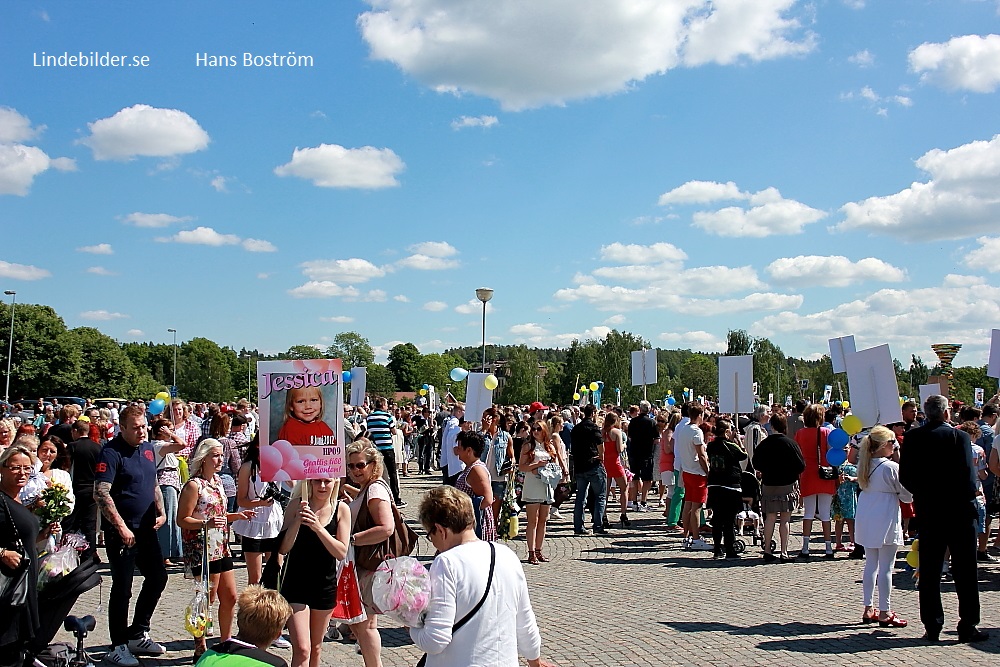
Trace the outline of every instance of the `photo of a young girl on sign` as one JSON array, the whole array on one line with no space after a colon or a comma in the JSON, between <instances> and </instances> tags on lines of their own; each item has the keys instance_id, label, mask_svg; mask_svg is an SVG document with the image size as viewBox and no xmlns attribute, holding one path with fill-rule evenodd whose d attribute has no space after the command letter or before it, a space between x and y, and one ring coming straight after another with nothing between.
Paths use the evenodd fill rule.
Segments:
<instances>
[{"instance_id":1,"label":"photo of a young girl on sign","mask_svg":"<svg viewBox=\"0 0 1000 667\"><path fill-rule=\"evenodd\" d=\"M343 398L341 361L337 359L304 360L259 362L257 366L261 421L261 439L260 456L262 480L279 482L319 478L339 478L346 474L343 440Z\"/></svg>"}]
</instances>

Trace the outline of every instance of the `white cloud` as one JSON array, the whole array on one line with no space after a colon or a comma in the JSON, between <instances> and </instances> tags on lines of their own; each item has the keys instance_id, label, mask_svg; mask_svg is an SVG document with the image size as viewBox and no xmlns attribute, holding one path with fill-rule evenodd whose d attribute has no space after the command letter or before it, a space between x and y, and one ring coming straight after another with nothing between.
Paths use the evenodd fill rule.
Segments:
<instances>
[{"instance_id":1,"label":"white cloud","mask_svg":"<svg viewBox=\"0 0 1000 667\"><path fill-rule=\"evenodd\" d=\"M636 82L683 65L694 66L709 63L727 64L742 60L757 61L807 53L815 47L816 39L791 13L796 0L687 0L683 2L607 2L603 0L542 0L524 3L500 3L484 0L455 3L450 0L367 0L373 10L361 14L357 23L374 59L390 61L411 76L441 93L469 92L499 100L504 108L517 110L624 91Z\"/></svg>"},{"instance_id":2,"label":"white cloud","mask_svg":"<svg viewBox=\"0 0 1000 667\"><path fill-rule=\"evenodd\" d=\"M112 116L88 124L91 134L79 141L92 149L95 160L128 160L138 156L169 157L200 151L208 146L210 139L208 134L189 114L176 109L155 108L141 103L118 111Z\"/></svg>"},{"instance_id":3,"label":"white cloud","mask_svg":"<svg viewBox=\"0 0 1000 667\"><path fill-rule=\"evenodd\" d=\"M359 295L358 300L368 302L383 302L387 300L387 293L383 290L377 289L373 289L360 296Z\"/></svg>"},{"instance_id":4,"label":"white cloud","mask_svg":"<svg viewBox=\"0 0 1000 667\"><path fill-rule=\"evenodd\" d=\"M243 240L241 243L242 247L249 252L273 252L277 251L277 247L270 242L265 240L253 239L249 238Z\"/></svg>"},{"instance_id":5,"label":"white cloud","mask_svg":"<svg viewBox=\"0 0 1000 667\"><path fill-rule=\"evenodd\" d=\"M658 205L681 204L703 204L718 201L746 199L748 194L741 192L735 183L730 181L725 184L711 181L695 181L687 182L661 195L658 201Z\"/></svg>"},{"instance_id":6,"label":"white cloud","mask_svg":"<svg viewBox=\"0 0 1000 667\"><path fill-rule=\"evenodd\" d=\"M916 182L897 193L884 196L874 196L859 202L851 202L840 207L845 219L834 227L840 231L863 230L899 236L903 239L924 241L962 238L984 233L995 233L1000 215L1000 134L987 141L976 141L948 150L932 149L919 158L915 164L931 177L925 182Z\"/></svg>"},{"instance_id":7,"label":"white cloud","mask_svg":"<svg viewBox=\"0 0 1000 667\"><path fill-rule=\"evenodd\" d=\"M324 322L337 323L341 323L345 324L354 322L356 320L352 317L348 316L330 316L328 317L320 317L320 320Z\"/></svg>"},{"instance_id":8,"label":"white cloud","mask_svg":"<svg viewBox=\"0 0 1000 667\"><path fill-rule=\"evenodd\" d=\"M445 310L448 307L446 303L441 301L430 301L423 304L422 309L428 311L433 312L437 312Z\"/></svg>"},{"instance_id":9,"label":"white cloud","mask_svg":"<svg viewBox=\"0 0 1000 667\"><path fill-rule=\"evenodd\" d=\"M679 264L688 258L686 253L672 244L664 242L655 243L650 245L634 244L624 244L616 242L600 248L601 259L614 262L626 262L630 264L645 265L659 263L674 263Z\"/></svg>"},{"instance_id":10,"label":"white cloud","mask_svg":"<svg viewBox=\"0 0 1000 667\"><path fill-rule=\"evenodd\" d=\"M458 130L467 128L480 127L486 129L497 125L499 122L497 116L484 115L474 117L462 116L457 119L452 121L451 126L453 130Z\"/></svg>"},{"instance_id":11,"label":"white cloud","mask_svg":"<svg viewBox=\"0 0 1000 667\"><path fill-rule=\"evenodd\" d=\"M396 264L397 267L407 268L419 270L444 270L453 268L457 268L460 264L459 260L446 259L417 253L399 260Z\"/></svg>"},{"instance_id":12,"label":"white cloud","mask_svg":"<svg viewBox=\"0 0 1000 667\"><path fill-rule=\"evenodd\" d=\"M79 317L86 320L101 321L110 321L120 319L126 319L130 316L119 312L110 312L104 309L100 310L87 311L80 313Z\"/></svg>"},{"instance_id":13,"label":"white cloud","mask_svg":"<svg viewBox=\"0 0 1000 667\"><path fill-rule=\"evenodd\" d=\"M31 265L26 265L8 262L0 260L0 277L29 281L50 277L51 273L47 270Z\"/></svg>"},{"instance_id":14,"label":"white cloud","mask_svg":"<svg viewBox=\"0 0 1000 667\"><path fill-rule=\"evenodd\" d=\"M358 290L351 286L342 286L330 281L309 281L304 284L288 291L294 298L319 298L342 297L357 298L359 294Z\"/></svg>"},{"instance_id":15,"label":"white cloud","mask_svg":"<svg viewBox=\"0 0 1000 667\"><path fill-rule=\"evenodd\" d=\"M240 238L232 234L222 234L210 227L201 226L191 230L183 230L171 237L162 237L155 239L160 242L173 242L185 244L214 246L235 245L240 244Z\"/></svg>"},{"instance_id":16,"label":"white cloud","mask_svg":"<svg viewBox=\"0 0 1000 667\"><path fill-rule=\"evenodd\" d=\"M409 246L408 250L412 253L417 254L425 255L429 257L442 258L452 257L458 254L457 248L444 241L426 241Z\"/></svg>"},{"instance_id":17,"label":"white cloud","mask_svg":"<svg viewBox=\"0 0 1000 667\"><path fill-rule=\"evenodd\" d=\"M407 296L400 294L398 295L393 296L393 300L402 303L408 303L410 300Z\"/></svg>"},{"instance_id":18,"label":"white cloud","mask_svg":"<svg viewBox=\"0 0 1000 667\"><path fill-rule=\"evenodd\" d=\"M63 171L73 171L77 168L75 162L68 158L51 158L43 151L37 147L18 144L12 144L0 143L0 195L7 194L22 196L27 195L35 177L51 168Z\"/></svg>"},{"instance_id":19,"label":"white cloud","mask_svg":"<svg viewBox=\"0 0 1000 667\"><path fill-rule=\"evenodd\" d=\"M873 54L866 49L854 54L847 58L849 62L862 68L867 68L873 66L875 58Z\"/></svg>"},{"instance_id":20,"label":"white cloud","mask_svg":"<svg viewBox=\"0 0 1000 667\"><path fill-rule=\"evenodd\" d=\"M996 237L984 237L977 238L979 247L967 253L963 261L966 265L973 268L981 268L993 273L1000 272L1000 238Z\"/></svg>"},{"instance_id":21,"label":"white cloud","mask_svg":"<svg viewBox=\"0 0 1000 667\"><path fill-rule=\"evenodd\" d=\"M265 272L261 272L256 274L256 278L263 280L267 279L272 275L269 273Z\"/></svg>"},{"instance_id":22,"label":"white cloud","mask_svg":"<svg viewBox=\"0 0 1000 667\"><path fill-rule=\"evenodd\" d=\"M10 107L0 105L0 143L21 143L38 137L46 128L42 126L33 127L29 119Z\"/></svg>"},{"instance_id":23,"label":"white cloud","mask_svg":"<svg viewBox=\"0 0 1000 667\"><path fill-rule=\"evenodd\" d=\"M108 255L113 254L113 249L111 245L107 243L95 244L97 245L78 247L77 251L91 254Z\"/></svg>"},{"instance_id":24,"label":"white cloud","mask_svg":"<svg viewBox=\"0 0 1000 667\"><path fill-rule=\"evenodd\" d=\"M912 50L908 56L911 71L921 74L921 82L934 84L948 90L964 90L981 93L993 93L1000 85L1000 35L989 34L985 36L967 35L953 38L945 43L924 43Z\"/></svg>"},{"instance_id":25,"label":"white cloud","mask_svg":"<svg viewBox=\"0 0 1000 667\"><path fill-rule=\"evenodd\" d=\"M625 323L626 319L624 315L618 314L610 317L605 320L602 324L613 326L618 326Z\"/></svg>"},{"instance_id":26,"label":"white cloud","mask_svg":"<svg viewBox=\"0 0 1000 667\"><path fill-rule=\"evenodd\" d=\"M314 148L295 149L289 162L274 169L274 173L280 176L293 176L305 179L320 187L374 189L399 186L396 176L404 170L406 164L389 148L380 149L370 146L349 149L335 144L322 144Z\"/></svg>"},{"instance_id":27,"label":"white cloud","mask_svg":"<svg viewBox=\"0 0 1000 667\"><path fill-rule=\"evenodd\" d=\"M464 314L483 313L483 303L477 299L473 299L465 303L458 305L453 309L459 313ZM486 307L486 312L491 314L494 310L492 302L487 302Z\"/></svg>"},{"instance_id":28,"label":"white cloud","mask_svg":"<svg viewBox=\"0 0 1000 667\"><path fill-rule=\"evenodd\" d=\"M733 206L714 211L702 211L694 213L692 218L694 226L698 227L709 233L717 236L762 238L773 235L784 234L789 235L802 233L805 225L816 222L826 216L825 212L812 208L800 202L782 198L776 189L769 188L777 197L773 200L764 202L748 209Z\"/></svg>"},{"instance_id":29,"label":"white cloud","mask_svg":"<svg viewBox=\"0 0 1000 667\"><path fill-rule=\"evenodd\" d=\"M691 298L676 293L674 283L637 288L596 284L585 284L572 288L558 289L554 295L557 300L569 302L585 301L599 310L619 310L625 307L633 309L663 309L677 314L702 316L768 310L796 309L802 305L803 296L763 292L755 292L740 298L726 299Z\"/></svg>"},{"instance_id":30,"label":"white cloud","mask_svg":"<svg viewBox=\"0 0 1000 667\"><path fill-rule=\"evenodd\" d=\"M852 92L845 93L841 95L841 99L848 100L852 100L856 98L863 100L868 108L874 109L877 115L882 116L888 116L888 109L886 105L893 104L903 107L908 108L913 106L913 101L909 96L899 95L882 96L869 86L864 86L861 90L856 93Z\"/></svg>"},{"instance_id":31,"label":"white cloud","mask_svg":"<svg viewBox=\"0 0 1000 667\"><path fill-rule=\"evenodd\" d=\"M906 279L906 272L879 259L870 257L853 262L844 256L817 256L813 255L777 259L764 269L775 283L794 284L799 287L812 286L841 287L860 282L869 281L898 282Z\"/></svg>"},{"instance_id":32,"label":"white cloud","mask_svg":"<svg viewBox=\"0 0 1000 667\"><path fill-rule=\"evenodd\" d=\"M101 266L93 266L86 269L86 272L94 275L105 276L114 276L119 274L106 268Z\"/></svg>"},{"instance_id":33,"label":"white cloud","mask_svg":"<svg viewBox=\"0 0 1000 667\"><path fill-rule=\"evenodd\" d=\"M217 175L210 180L210 185L218 192L227 192L227 178L221 175Z\"/></svg>"},{"instance_id":34,"label":"white cloud","mask_svg":"<svg viewBox=\"0 0 1000 667\"><path fill-rule=\"evenodd\" d=\"M547 329L535 323L515 324L509 328L509 333L515 336L521 337L534 336L542 336L549 333Z\"/></svg>"},{"instance_id":35,"label":"white cloud","mask_svg":"<svg viewBox=\"0 0 1000 667\"><path fill-rule=\"evenodd\" d=\"M168 214L158 213L150 213L132 212L121 219L126 223L131 224L137 227L148 228L160 228L175 224L188 222L194 219L192 216L182 216L180 217Z\"/></svg>"},{"instance_id":36,"label":"white cloud","mask_svg":"<svg viewBox=\"0 0 1000 667\"><path fill-rule=\"evenodd\" d=\"M712 334L702 330L685 332L666 332L659 334L657 338L667 346L679 349L688 349L703 352L724 352L728 346L727 342Z\"/></svg>"},{"instance_id":37,"label":"white cloud","mask_svg":"<svg viewBox=\"0 0 1000 667\"><path fill-rule=\"evenodd\" d=\"M359 258L351 258L347 259L325 260L314 260L305 262L301 265L306 276L313 280L325 280L348 284L362 283L375 278L379 278L385 276L385 271L367 260Z\"/></svg>"},{"instance_id":38,"label":"white cloud","mask_svg":"<svg viewBox=\"0 0 1000 667\"><path fill-rule=\"evenodd\" d=\"M139 329L130 329L125 334L133 338L136 338L144 336L144 332Z\"/></svg>"}]
</instances>

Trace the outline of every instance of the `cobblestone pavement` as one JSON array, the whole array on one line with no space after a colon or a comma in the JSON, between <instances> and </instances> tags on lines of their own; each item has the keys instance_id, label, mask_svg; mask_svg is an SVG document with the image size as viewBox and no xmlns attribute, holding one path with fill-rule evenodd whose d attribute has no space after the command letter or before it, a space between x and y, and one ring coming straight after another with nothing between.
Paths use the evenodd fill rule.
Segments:
<instances>
[{"instance_id":1,"label":"cobblestone pavement","mask_svg":"<svg viewBox=\"0 0 1000 667\"><path fill-rule=\"evenodd\" d=\"M805 563L762 565L759 547L749 544L741 562L713 561L710 552L684 552L677 537L667 534L659 511L633 515L631 529L614 528L608 536L574 536L570 510L560 519L550 520L545 552L552 562L534 566L525 564L531 597L543 638L543 657L563 667L597 665L856 665L988 665L1000 650L1000 599L1000 565L989 564L979 569L984 629L992 630L991 640L975 646L958 644L954 630L957 607L952 583L943 583L947 624L939 646L922 643L914 584L909 573L897 569L894 578L893 608L911 623L906 629L884 630L861 625L861 561L849 560L842 554L833 562L818 558ZM141 659L145 667L189 664L193 644L182 625L182 613L191 596L191 585L175 567L153 622L152 637L168 646L166 657ZM414 665L420 654L404 629L388 622L382 630L384 665ZM97 657L108 649L106 615L99 607L101 589L82 595L72 613L96 615L99 626L86 643ZM338 641L324 644L323 665L363 665L352 644ZM437 477L409 477L402 480L405 499L411 504L403 513L413 521L420 494L437 482ZM524 538L507 543L525 559ZM420 557L430 559L430 544L421 540ZM240 586L246 581L241 563L236 575ZM105 603L111 582L107 576L102 593ZM67 633L61 632L57 641L74 641ZM799 545L794 525L791 549ZM291 651L275 651L289 660ZM136 594L141 578L136 576Z\"/></svg>"}]
</instances>

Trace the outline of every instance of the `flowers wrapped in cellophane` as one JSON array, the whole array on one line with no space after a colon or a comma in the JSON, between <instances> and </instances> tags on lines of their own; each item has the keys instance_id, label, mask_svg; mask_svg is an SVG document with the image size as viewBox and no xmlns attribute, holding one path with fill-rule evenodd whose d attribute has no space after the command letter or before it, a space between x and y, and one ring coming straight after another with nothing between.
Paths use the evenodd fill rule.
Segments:
<instances>
[{"instance_id":1,"label":"flowers wrapped in cellophane","mask_svg":"<svg viewBox=\"0 0 1000 667\"><path fill-rule=\"evenodd\" d=\"M47 538L45 549L40 555L37 589L42 590L49 584L60 579L74 570L80 563L80 553L88 548L89 544L85 537L79 533L71 533L62 536L58 541L54 535Z\"/></svg>"},{"instance_id":2,"label":"flowers wrapped in cellophane","mask_svg":"<svg viewBox=\"0 0 1000 667\"><path fill-rule=\"evenodd\" d=\"M384 614L408 627L421 627L426 609L430 599L430 578L427 569L415 558L407 556L387 560L375 571L373 585L373 601Z\"/></svg>"}]
</instances>

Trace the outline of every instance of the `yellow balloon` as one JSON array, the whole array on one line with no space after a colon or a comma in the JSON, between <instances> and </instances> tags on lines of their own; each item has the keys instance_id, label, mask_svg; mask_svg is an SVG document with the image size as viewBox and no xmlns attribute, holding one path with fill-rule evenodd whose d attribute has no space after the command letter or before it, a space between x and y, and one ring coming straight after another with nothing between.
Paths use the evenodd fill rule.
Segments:
<instances>
[{"instance_id":1,"label":"yellow balloon","mask_svg":"<svg viewBox=\"0 0 1000 667\"><path fill-rule=\"evenodd\" d=\"M171 400L171 397L169 393L164 391L162 391L156 394L155 399L164 401L164 403L169 404Z\"/></svg>"},{"instance_id":2,"label":"yellow balloon","mask_svg":"<svg viewBox=\"0 0 1000 667\"><path fill-rule=\"evenodd\" d=\"M573 396L573 400L577 401L580 400L581 396L582 395L578 393L574 393Z\"/></svg>"},{"instance_id":3,"label":"yellow balloon","mask_svg":"<svg viewBox=\"0 0 1000 667\"><path fill-rule=\"evenodd\" d=\"M911 544L911 550L914 551L918 551L919 549L919 539L914 539L912 543Z\"/></svg>"},{"instance_id":4,"label":"yellow balloon","mask_svg":"<svg viewBox=\"0 0 1000 667\"><path fill-rule=\"evenodd\" d=\"M672 390L668 390L667 393L668 396L672 395Z\"/></svg>"},{"instance_id":5,"label":"yellow balloon","mask_svg":"<svg viewBox=\"0 0 1000 667\"><path fill-rule=\"evenodd\" d=\"M905 402L903 397L900 396L899 399L899 404L902 406L904 402Z\"/></svg>"},{"instance_id":6,"label":"yellow balloon","mask_svg":"<svg viewBox=\"0 0 1000 667\"><path fill-rule=\"evenodd\" d=\"M906 556L906 561L911 567L915 568L919 568L919 557L918 552L914 551L909 551Z\"/></svg>"},{"instance_id":7,"label":"yellow balloon","mask_svg":"<svg viewBox=\"0 0 1000 667\"><path fill-rule=\"evenodd\" d=\"M861 431L863 427L861 420L856 415L849 415L843 419L840 427L849 434L853 436Z\"/></svg>"},{"instance_id":8,"label":"yellow balloon","mask_svg":"<svg viewBox=\"0 0 1000 667\"><path fill-rule=\"evenodd\" d=\"M484 381L484 385L487 389L492 391L498 387L499 382L495 375L491 374L486 377Z\"/></svg>"},{"instance_id":9,"label":"yellow balloon","mask_svg":"<svg viewBox=\"0 0 1000 667\"><path fill-rule=\"evenodd\" d=\"M687 392L691 390L687 387L684 387L683 390L685 392Z\"/></svg>"},{"instance_id":10,"label":"yellow balloon","mask_svg":"<svg viewBox=\"0 0 1000 667\"><path fill-rule=\"evenodd\" d=\"M584 393L588 391L588 389L586 385L581 385L580 389L578 390L582 393Z\"/></svg>"},{"instance_id":11,"label":"yellow balloon","mask_svg":"<svg viewBox=\"0 0 1000 667\"><path fill-rule=\"evenodd\" d=\"M422 388L419 391L419 395L423 396L427 394L427 390Z\"/></svg>"},{"instance_id":12,"label":"yellow balloon","mask_svg":"<svg viewBox=\"0 0 1000 667\"><path fill-rule=\"evenodd\" d=\"M850 407L850 403L848 401L844 401L843 400L842 405L844 408L848 408Z\"/></svg>"},{"instance_id":13,"label":"yellow balloon","mask_svg":"<svg viewBox=\"0 0 1000 667\"><path fill-rule=\"evenodd\" d=\"M595 381L590 383L589 387L591 391L595 391L596 392L599 388L599 384Z\"/></svg>"}]
</instances>

